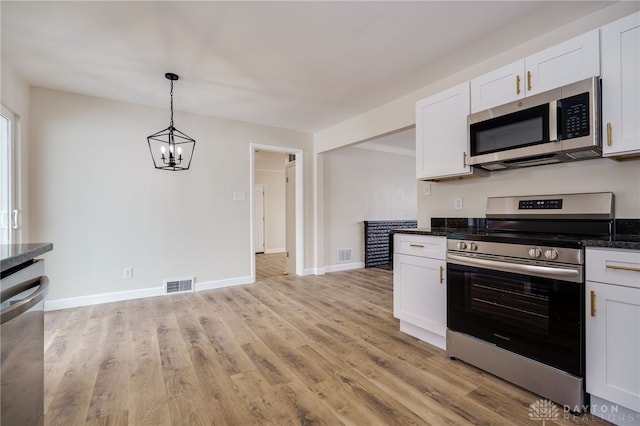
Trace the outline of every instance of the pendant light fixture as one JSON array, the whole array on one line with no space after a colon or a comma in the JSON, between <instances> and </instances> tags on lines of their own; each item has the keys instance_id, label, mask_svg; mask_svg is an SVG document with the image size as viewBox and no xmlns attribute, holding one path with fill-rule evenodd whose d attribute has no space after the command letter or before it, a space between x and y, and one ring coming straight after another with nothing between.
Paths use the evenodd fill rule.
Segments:
<instances>
[{"instance_id":1,"label":"pendant light fixture","mask_svg":"<svg viewBox=\"0 0 640 426\"><path fill-rule=\"evenodd\" d=\"M173 112L173 82L179 80L179 75L172 73L166 73L165 76L170 82L170 122L169 127L147 137L150 152L156 169L175 171L189 170L196 141L174 127Z\"/></svg>"}]
</instances>

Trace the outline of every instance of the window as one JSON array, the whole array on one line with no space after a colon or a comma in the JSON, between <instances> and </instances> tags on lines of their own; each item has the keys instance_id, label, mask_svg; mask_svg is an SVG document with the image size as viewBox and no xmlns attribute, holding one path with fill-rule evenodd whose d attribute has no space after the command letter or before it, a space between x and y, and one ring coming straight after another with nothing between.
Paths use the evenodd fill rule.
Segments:
<instances>
[{"instance_id":1,"label":"window","mask_svg":"<svg viewBox=\"0 0 640 426\"><path fill-rule=\"evenodd\" d=\"M18 211L15 205L15 198L14 161L14 127L15 119L14 115L5 108L3 106L0 111L0 244L9 244L15 242L15 230L17 229Z\"/></svg>"}]
</instances>

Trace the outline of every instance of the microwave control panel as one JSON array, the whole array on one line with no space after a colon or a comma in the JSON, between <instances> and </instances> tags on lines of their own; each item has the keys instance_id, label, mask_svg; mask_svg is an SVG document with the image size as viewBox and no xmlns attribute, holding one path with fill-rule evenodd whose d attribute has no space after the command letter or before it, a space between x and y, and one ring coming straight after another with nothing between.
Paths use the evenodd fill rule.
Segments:
<instances>
[{"instance_id":1,"label":"microwave control panel","mask_svg":"<svg viewBox=\"0 0 640 426\"><path fill-rule=\"evenodd\" d=\"M575 96L562 99L558 101L559 129L559 139L569 139L587 136L590 134L590 118L589 93L583 93Z\"/></svg>"}]
</instances>

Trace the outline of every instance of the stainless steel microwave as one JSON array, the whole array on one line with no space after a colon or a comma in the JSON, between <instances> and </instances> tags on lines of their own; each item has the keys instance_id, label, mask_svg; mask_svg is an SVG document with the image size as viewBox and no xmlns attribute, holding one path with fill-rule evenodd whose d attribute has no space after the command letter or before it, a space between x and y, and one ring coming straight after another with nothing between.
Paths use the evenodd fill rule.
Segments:
<instances>
[{"instance_id":1,"label":"stainless steel microwave","mask_svg":"<svg viewBox=\"0 0 640 426\"><path fill-rule=\"evenodd\" d=\"M585 80L473 114L468 115L469 164L489 170L499 170L596 158L602 155L600 136L600 78L594 77Z\"/></svg>"}]
</instances>

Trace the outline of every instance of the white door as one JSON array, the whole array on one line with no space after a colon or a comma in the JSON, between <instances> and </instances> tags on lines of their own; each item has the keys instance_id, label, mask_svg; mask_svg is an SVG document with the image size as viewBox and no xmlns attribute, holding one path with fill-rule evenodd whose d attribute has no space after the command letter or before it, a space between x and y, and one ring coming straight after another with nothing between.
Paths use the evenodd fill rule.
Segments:
<instances>
[{"instance_id":1,"label":"white door","mask_svg":"<svg viewBox=\"0 0 640 426\"><path fill-rule=\"evenodd\" d=\"M295 221L296 215L296 172L295 161L286 164L285 176L286 192L285 199L286 204L285 208L286 232L285 242L286 246L286 253L285 274L296 274L296 225Z\"/></svg>"},{"instance_id":2,"label":"white door","mask_svg":"<svg viewBox=\"0 0 640 426\"><path fill-rule=\"evenodd\" d=\"M265 186L262 184L254 184L254 236L255 239L254 244L255 253L263 253L265 250L265 217L264 198Z\"/></svg>"},{"instance_id":3,"label":"white door","mask_svg":"<svg viewBox=\"0 0 640 426\"><path fill-rule=\"evenodd\" d=\"M14 116L2 106L0 117L0 244L8 244L15 243L15 234L18 227L18 211L15 206L15 191L13 167L14 163L13 159L14 157L13 150L14 146L13 139L13 125L15 121Z\"/></svg>"}]
</instances>

